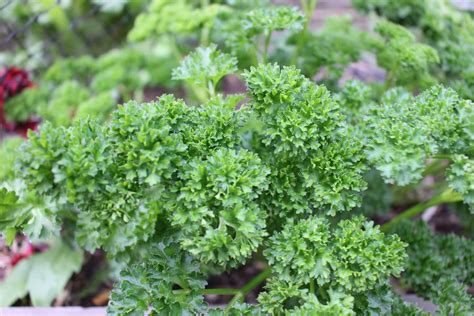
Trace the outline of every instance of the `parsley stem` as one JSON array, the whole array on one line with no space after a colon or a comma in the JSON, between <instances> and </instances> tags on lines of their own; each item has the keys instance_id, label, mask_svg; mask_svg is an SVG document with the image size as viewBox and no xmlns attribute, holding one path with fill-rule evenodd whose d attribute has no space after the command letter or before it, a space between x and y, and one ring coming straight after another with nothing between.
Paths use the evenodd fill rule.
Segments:
<instances>
[{"instance_id":1,"label":"parsley stem","mask_svg":"<svg viewBox=\"0 0 474 316\"><path fill-rule=\"evenodd\" d=\"M315 283L313 278L311 278L310 283L310 293L314 294L315 292Z\"/></svg>"},{"instance_id":2,"label":"parsley stem","mask_svg":"<svg viewBox=\"0 0 474 316\"><path fill-rule=\"evenodd\" d=\"M270 44L271 36L272 32L270 30L265 36L265 38L263 50L262 57L262 63L266 63L267 59L269 44Z\"/></svg>"},{"instance_id":3,"label":"parsley stem","mask_svg":"<svg viewBox=\"0 0 474 316\"><path fill-rule=\"evenodd\" d=\"M227 288L214 288L210 289L205 289L201 291L201 294L204 295L235 295L239 293L240 292L239 289Z\"/></svg>"},{"instance_id":4,"label":"parsley stem","mask_svg":"<svg viewBox=\"0 0 474 316\"><path fill-rule=\"evenodd\" d=\"M391 72L387 72L385 80L384 89L384 91L388 91L391 88L392 84L392 77Z\"/></svg>"},{"instance_id":5,"label":"parsley stem","mask_svg":"<svg viewBox=\"0 0 474 316\"><path fill-rule=\"evenodd\" d=\"M259 47L258 45L259 41L255 41L253 46L252 47L251 52L252 64L253 66L257 66L259 63Z\"/></svg>"},{"instance_id":6,"label":"parsley stem","mask_svg":"<svg viewBox=\"0 0 474 316\"><path fill-rule=\"evenodd\" d=\"M271 273L271 267L268 267L265 269L259 274L244 286L240 291L244 297L246 295L250 292L255 288L268 277Z\"/></svg>"},{"instance_id":7,"label":"parsley stem","mask_svg":"<svg viewBox=\"0 0 474 316\"><path fill-rule=\"evenodd\" d=\"M240 291L232 298L232 299L226 307L225 311L229 311L236 302L240 300L243 300L244 297Z\"/></svg>"},{"instance_id":8,"label":"parsley stem","mask_svg":"<svg viewBox=\"0 0 474 316\"><path fill-rule=\"evenodd\" d=\"M428 208L434 206L445 203L462 201L462 197L459 193L455 192L451 189L447 189L440 193L441 194L436 195L429 200L418 204L412 207L400 214L391 219L390 221L381 226L381 230L385 232L389 231L392 227L396 225L403 220L411 218L419 214Z\"/></svg>"},{"instance_id":9,"label":"parsley stem","mask_svg":"<svg viewBox=\"0 0 474 316\"><path fill-rule=\"evenodd\" d=\"M201 104L205 104L208 100L207 93L206 89L204 89L189 82L188 83L187 85L192 92L196 98Z\"/></svg>"},{"instance_id":10,"label":"parsley stem","mask_svg":"<svg viewBox=\"0 0 474 316\"><path fill-rule=\"evenodd\" d=\"M271 269L269 266L249 282L241 289L225 288L217 288L205 289L199 292L203 295L234 295L233 299L230 302L226 308L226 312L238 301L244 299L246 295L259 285L262 282L271 274ZM174 294L184 294L190 292L187 288L173 291ZM314 282L313 285L314 288Z\"/></svg>"},{"instance_id":11,"label":"parsley stem","mask_svg":"<svg viewBox=\"0 0 474 316\"><path fill-rule=\"evenodd\" d=\"M211 80L209 80L208 83L208 89L207 89L210 96L213 97L215 96L216 84Z\"/></svg>"},{"instance_id":12,"label":"parsley stem","mask_svg":"<svg viewBox=\"0 0 474 316\"><path fill-rule=\"evenodd\" d=\"M446 168L446 164L443 161L436 159L437 160L433 160L430 164L428 164L423 173L423 176L432 175L437 173L442 170Z\"/></svg>"},{"instance_id":13,"label":"parsley stem","mask_svg":"<svg viewBox=\"0 0 474 316\"><path fill-rule=\"evenodd\" d=\"M187 82L186 89L187 95L191 92L192 92L198 101L203 104L207 102L208 98L205 92L202 88L196 86L189 82ZM173 54L178 62L181 61L182 57L183 57L176 41L176 38L170 35L166 37L168 41Z\"/></svg>"},{"instance_id":14,"label":"parsley stem","mask_svg":"<svg viewBox=\"0 0 474 316\"><path fill-rule=\"evenodd\" d=\"M312 19L313 12L315 9L318 1L316 0L301 0L301 5L304 12L305 17L305 21L297 42L297 46L296 46L291 60L291 64L296 66L298 57L302 46L303 44L303 40L306 35L310 23Z\"/></svg>"},{"instance_id":15,"label":"parsley stem","mask_svg":"<svg viewBox=\"0 0 474 316\"><path fill-rule=\"evenodd\" d=\"M183 56L176 42L176 40L174 36L170 35L169 34L166 38L169 44L169 46L171 49L172 54L173 54L178 62L180 62Z\"/></svg>"},{"instance_id":16,"label":"parsley stem","mask_svg":"<svg viewBox=\"0 0 474 316\"><path fill-rule=\"evenodd\" d=\"M200 44L202 46L206 46L209 44L209 40L210 28L209 22L205 22L201 31ZM202 9L204 13L209 5L209 0L201 0L201 9Z\"/></svg>"},{"instance_id":17,"label":"parsley stem","mask_svg":"<svg viewBox=\"0 0 474 316\"><path fill-rule=\"evenodd\" d=\"M199 290L199 294L204 295L235 295L240 293L240 289L226 288L213 288L209 289L204 289L200 291ZM189 294L191 290L187 289L178 289L180 290L175 290L174 289L173 294L177 295L182 294Z\"/></svg>"},{"instance_id":18,"label":"parsley stem","mask_svg":"<svg viewBox=\"0 0 474 316\"><path fill-rule=\"evenodd\" d=\"M432 157L435 159L447 159L451 160L452 159L452 155L448 154L437 154Z\"/></svg>"},{"instance_id":19,"label":"parsley stem","mask_svg":"<svg viewBox=\"0 0 474 316\"><path fill-rule=\"evenodd\" d=\"M243 301L246 295L254 289L270 275L272 271L271 272L271 267L268 267L265 269L259 274L250 281L243 287L242 287L229 303L226 308L226 311L229 311L232 306L238 301Z\"/></svg>"}]
</instances>

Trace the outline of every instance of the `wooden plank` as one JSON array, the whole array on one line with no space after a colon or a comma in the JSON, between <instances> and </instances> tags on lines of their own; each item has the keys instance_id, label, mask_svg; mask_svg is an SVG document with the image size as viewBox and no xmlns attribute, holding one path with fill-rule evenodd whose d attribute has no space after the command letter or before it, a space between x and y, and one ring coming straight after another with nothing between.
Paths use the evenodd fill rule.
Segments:
<instances>
[{"instance_id":1,"label":"wooden plank","mask_svg":"<svg viewBox=\"0 0 474 316\"><path fill-rule=\"evenodd\" d=\"M106 307L94 307L90 308L74 307L57 307L45 308L23 307L12 307L10 308L0 308L0 316L102 316L106 315Z\"/></svg>"}]
</instances>

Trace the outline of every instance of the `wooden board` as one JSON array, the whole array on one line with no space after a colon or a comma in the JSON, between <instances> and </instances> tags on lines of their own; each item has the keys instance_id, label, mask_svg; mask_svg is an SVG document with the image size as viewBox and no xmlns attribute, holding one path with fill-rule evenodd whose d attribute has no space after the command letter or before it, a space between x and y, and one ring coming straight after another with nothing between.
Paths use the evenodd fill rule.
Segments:
<instances>
[{"instance_id":1,"label":"wooden board","mask_svg":"<svg viewBox=\"0 0 474 316\"><path fill-rule=\"evenodd\" d=\"M83 307L54 307L50 308L16 307L9 308L0 308L0 316L102 316L106 315L106 307L81 308Z\"/></svg>"}]
</instances>

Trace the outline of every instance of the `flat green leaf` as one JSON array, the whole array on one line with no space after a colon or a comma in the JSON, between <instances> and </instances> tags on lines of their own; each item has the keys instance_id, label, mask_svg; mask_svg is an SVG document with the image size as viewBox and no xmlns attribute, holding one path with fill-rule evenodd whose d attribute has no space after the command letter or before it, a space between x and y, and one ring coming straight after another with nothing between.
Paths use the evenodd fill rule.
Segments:
<instances>
[{"instance_id":1,"label":"flat green leaf","mask_svg":"<svg viewBox=\"0 0 474 316\"><path fill-rule=\"evenodd\" d=\"M22 260L18 265L14 267L12 271L5 279L0 285L0 307L7 307L14 303L17 300L27 295L28 292L27 285L29 273L32 265L32 260Z\"/></svg>"},{"instance_id":2,"label":"flat green leaf","mask_svg":"<svg viewBox=\"0 0 474 316\"><path fill-rule=\"evenodd\" d=\"M34 255L27 259L20 262L0 285L0 306L7 307L14 303L17 300L25 296L29 293L33 306L50 306L52 302L60 293L74 272L78 272L81 268L83 257L83 252L74 250L68 246L60 242L56 242L48 251L40 254Z\"/></svg>"},{"instance_id":3,"label":"flat green leaf","mask_svg":"<svg viewBox=\"0 0 474 316\"><path fill-rule=\"evenodd\" d=\"M33 262L28 279L27 286L34 306L49 306L62 290L74 272L78 272L81 267L83 259L83 255L82 251L77 251L60 242L58 245L46 252L36 255L32 258Z\"/></svg>"},{"instance_id":4,"label":"flat green leaf","mask_svg":"<svg viewBox=\"0 0 474 316\"><path fill-rule=\"evenodd\" d=\"M11 245L13 242L15 238L17 231L15 228L10 227L10 228L5 229L5 231L3 232L5 240L7 244L7 245Z\"/></svg>"}]
</instances>

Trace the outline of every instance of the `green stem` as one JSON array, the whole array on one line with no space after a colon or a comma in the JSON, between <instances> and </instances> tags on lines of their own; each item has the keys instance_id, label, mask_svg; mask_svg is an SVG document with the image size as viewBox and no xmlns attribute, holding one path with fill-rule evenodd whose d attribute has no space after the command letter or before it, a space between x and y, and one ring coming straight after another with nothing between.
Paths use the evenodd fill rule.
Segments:
<instances>
[{"instance_id":1,"label":"green stem","mask_svg":"<svg viewBox=\"0 0 474 316\"><path fill-rule=\"evenodd\" d=\"M418 204L398 215L393 218L387 223L381 226L381 230L385 232L389 231L392 227L396 225L403 220L411 218L421 213L428 208L434 206L445 203L456 202L461 201L462 197L459 193L455 192L451 189L447 189L439 194L433 197L429 200Z\"/></svg>"},{"instance_id":2,"label":"green stem","mask_svg":"<svg viewBox=\"0 0 474 316\"><path fill-rule=\"evenodd\" d=\"M193 93L200 103L206 103L207 101L207 93L202 89L198 87L197 87L190 82L187 82L186 88L187 87ZM174 37L168 34L167 39L169 41L170 45L169 45L171 49L173 54L179 63L183 57Z\"/></svg>"},{"instance_id":3,"label":"green stem","mask_svg":"<svg viewBox=\"0 0 474 316\"><path fill-rule=\"evenodd\" d=\"M208 83L208 91L210 96L213 97L215 96L216 84L211 80L209 80Z\"/></svg>"},{"instance_id":4,"label":"green stem","mask_svg":"<svg viewBox=\"0 0 474 316\"><path fill-rule=\"evenodd\" d=\"M235 295L239 293L239 291L238 289L226 288L216 288L212 289L205 289L201 291L201 294L204 295Z\"/></svg>"},{"instance_id":5,"label":"green stem","mask_svg":"<svg viewBox=\"0 0 474 316\"><path fill-rule=\"evenodd\" d=\"M446 164L442 161L440 160L435 160L428 165L423 173L423 177L430 175L436 174L440 171L446 168Z\"/></svg>"},{"instance_id":6,"label":"green stem","mask_svg":"<svg viewBox=\"0 0 474 316\"><path fill-rule=\"evenodd\" d=\"M169 47L170 47L173 54L178 62L180 62L183 56L182 57L181 51L180 51L176 42L176 40L171 34L167 34L169 35L166 35L166 39L169 43Z\"/></svg>"},{"instance_id":7,"label":"green stem","mask_svg":"<svg viewBox=\"0 0 474 316\"><path fill-rule=\"evenodd\" d=\"M200 44L202 46L207 46L209 43L210 26L209 23L204 23L204 25L201 31ZM201 8L204 12L206 10L209 5L209 0L201 0Z\"/></svg>"},{"instance_id":8,"label":"green stem","mask_svg":"<svg viewBox=\"0 0 474 316\"><path fill-rule=\"evenodd\" d=\"M385 91L389 90L392 86L392 80L393 82L392 76L390 71L387 71L386 80L384 84L384 91Z\"/></svg>"},{"instance_id":9,"label":"green stem","mask_svg":"<svg viewBox=\"0 0 474 316\"><path fill-rule=\"evenodd\" d=\"M263 48L262 59L262 63L266 63L268 56L268 50L271 38L271 36L272 32L270 30L265 36L264 46Z\"/></svg>"},{"instance_id":10,"label":"green stem","mask_svg":"<svg viewBox=\"0 0 474 316\"><path fill-rule=\"evenodd\" d=\"M451 159L451 155L447 154L441 154L430 157L433 161L428 164L423 172L423 177L437 174L448 166L446 162L441 160ZM403 196L407 194L411 191L418 187L420 184L419 182L415 182L402 187L395 187L396 190ZM438 180L437 184L444 186L446 184L443 182L439 182ZM430 188L429 186L425 188Z\"/></svg>"},{"instance_id":11,"label":"green stem","mask_svg":"<svg viewBox=\"0 0 474 316\"><path fill-rule=\"evenodd\" d=\"M187 289L180 289L178 290L173 290L173 293L174 295L187 294L191 291Z\"/></svg>"},{"instance_id":12,"label":"green stem","mask_svg":"<svg viewBox=\"0 0 474 316\"><path fill-rule=\"evenodd\" d=\"M71 220L73 221L77 221L77 217L78 217L76 214L69 210L62 210L64 211L60 211L57 213L61 215L60 216Z\"/></svg>"},{"instance_id":13,"label":"green stem","mask_svg":"<svg viewBox=\"0 0 474 316\"><path fill-rule=\"evenodd\" d=\"M230 310L235 303L240 300L243 300L244 296L243 298L242 293L239 292L234 296L227 306L226 305L225 312L231 311Z\"/></svg>"},{"instance_id":14,"label":"green stem","mask_svg":"<svg viewBox=\"0 0 474 316\"><path fill-rule=\"evenodd\" d=\"M309 4L306 0L301 0L301 5L303 9L305 17L305 21L297 42L297 46L296 46L291 60L291 64L296 66L297 61L301 48L303 44L303 40L308 30L310 23L312 19L313 12L315 9L317 4L317 0L309 0Z\"/></svg>"},{"instance_id":15,"label":"green stem","mask_svg":"<svg viewBox=\"0 0 474 316\"><path fill-rule=\"evenodd\" d=\"M262 282L271 275L271 267L268 267L265 269L248 283L239 291L243 294L244 297L246 295L259 285Z\"/></svg>"},{"instance_id":16,"label":"green stem","mask_svg":"<svg viewBox=\"0 0 474 316\"><path fill-rule=\"evenodd\" d=\"M199 291L199 294L204 295L235 295L240 293L240 289L224 288L214 288L210 289L205 289L201 291ZM173 294L177 295L182 294L186 294L190 293L190 289L178 289L180 290L175 290L174 289Z\"/></svg>"},{"instance_id":17,"label":"green stem","mask_svg":"<svg viewBox=\"0 0 474 316\"><path fill-rule=\"evenodd\" d=\"M200 46L207 46L209 45L209 41L210 29L209 25L206 22L203 27L201 33L200 42Z\"/></svg>"},{"instance_id":18,"label":"green stem","mask_svg":"<svg viewBox=\"0 0 474 316\"><path fill-rule=\"evenodd\" d=\"M188 86L193 93L197 99L201 104L205 104L208 100L208 96L206 90L208 89L202 89L202 88L195 85L190 82L188 82Z\"/></svg>"},{"instance_id":19,"label":"green stem","mask_svg":"<svg viewBox=\"0 0 474 316\"><path fill-rule=\"evenodd\" d=\"M265 269L259 274L238 291L238 292L229 303L224 311L228 312L234 304L238 301L243 301L246 295L259 285L262 282L271 274L271 267L268 267Z\"/></svg>"},{"instance_id":20,"label":"green stem","mask_svg":"<svg viewBox=\"0 0 474 316\"><path fill-rule=\"evenodd\" d=\"M314 294L315 292L315 284L314 279L311 279L310 282L310 293Z\"/></svg>"},{"instance_id":21,"label":"green stem","mask_svg":"<svg viewBox=\"0 0 474 316\"><path fill-rule=\"evenodd\" d=\"M253 66L257 66L259 63L259 49L258 45L259 41L257 40L255 40L253 45L251 51L252 64Z\"/></svg>"},{"instance_id":22,"label":"green stem","mask_svg":"<svg viewBox=\"0 0 474 316\"><path fill-rule=\"evenodd\" d=\"M435 159L447 159L452 160L452 155L448 154L437 154L432 157Z\"/></svg>"}]
</instances>

